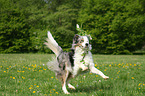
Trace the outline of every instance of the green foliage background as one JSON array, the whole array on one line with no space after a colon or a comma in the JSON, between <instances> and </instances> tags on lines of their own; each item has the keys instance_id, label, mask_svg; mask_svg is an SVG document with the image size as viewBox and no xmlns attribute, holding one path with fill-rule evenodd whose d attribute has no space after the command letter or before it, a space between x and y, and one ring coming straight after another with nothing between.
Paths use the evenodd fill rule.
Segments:
<instances>
[{"instance_id":1,"label":"green foliage background","mask_svg":"<svg viewBox=\"0 0 145 96\"><path fill-rule=\"evenodd\" d=\"M1 18L0 25L0 53L9 53L32 52L52 52L44 46L45 39L47 36L47 31L50 30L52 34L58 43L63 49L68 51L71 46L74 34L77 34L76 28L76 24L81 25L84 30L88 32L93 38L92 43L93 48L92 52L96 54L97 53L122 54L132 54L133 51L140 50L145 44L145 4L145 0L0 0L0 10L1 8L0 14Z\"/></svg>"}]
</instances>

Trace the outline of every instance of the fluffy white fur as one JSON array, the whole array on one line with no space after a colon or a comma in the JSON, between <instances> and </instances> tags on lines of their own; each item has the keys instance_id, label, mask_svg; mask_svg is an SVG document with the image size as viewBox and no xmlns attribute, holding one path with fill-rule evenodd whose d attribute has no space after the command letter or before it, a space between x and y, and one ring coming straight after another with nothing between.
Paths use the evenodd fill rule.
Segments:
<instances>
[{"instance_id":1,"label":"fluffy white fur","mask_svg":"<svg viewBox=\"0 0 145 96\"><path fill-rule=\"evenodd\" d=\"M66 88L66 86L67 84L69 88L75 89L76 88L69 83L68 82L70 78L75 77L82 73L90 70L90 72L94 73L99 75L105 79L108 79L109 77L104 75L103 73L94 67L94 64L92 54L90 51L92 49L90 43L89 45L89 40L87 36L81 36L82 39L83 37L83 42L79 43L79 45L77 46L75 46L74 51L74 66L72 67L68 67L67 65L65 70L64 73L63 78L62 89L65 94L69 94L69 93ZM62 50L62 49L57 43L54 39L49 31L48 32L48 38L46 43L45 44L55 53L58 58L59 54L61 54ZM55 67L53 68L59 69L58 65L59 63L56 58L55 62L52 62L47 65L50 65ZM55 66L56 63L56 68ZM71 74L72 76L69 75ZM55 65L52 65L53 64Z\"/></svg>"},{"instance_id":2,"label":"fluffy white fur","mask_svg":"<svg viewBox=\"0 0 145 96\"><path fill-rule=\"evenodd\" d=\"M81 69L83 70L81 71L88 71L87 69L91 70L89 71L91 72L99 75L105 79L108 79L109 77L104 75L103 73L96 68L95 69L94 64L92 54L90 50L92 49L91 45L89 44L89 40L86 36L82 36L84 37L80 37L84 39L84 42L80 44L82 44L82 46L76 46L75 49L74 60L73 75L74 77L78 75ZM85 45L88 44L88 46Z\"/></svg>"}]
</instances>

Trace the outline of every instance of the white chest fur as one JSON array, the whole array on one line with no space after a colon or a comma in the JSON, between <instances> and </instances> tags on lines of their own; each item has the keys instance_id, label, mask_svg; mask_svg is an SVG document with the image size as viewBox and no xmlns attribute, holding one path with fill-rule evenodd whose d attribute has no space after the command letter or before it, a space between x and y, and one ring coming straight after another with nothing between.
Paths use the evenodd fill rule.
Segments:
<instances>
[{"instance_id":1,"label":"white chest fur","mask_svg":"<svg viewBox=\"0 0 145 96\"><path fill-rule=\"evenodd\" d=\"M74 57L74 64L73 71L73 75L76 76L80 73L85 72L83 71L87 71L89 70L85 70L92 66L94 66L92 55L90 51L88 50L83 50L82 48L78 47L76 47Z\"/></svg>"}]
</instances>

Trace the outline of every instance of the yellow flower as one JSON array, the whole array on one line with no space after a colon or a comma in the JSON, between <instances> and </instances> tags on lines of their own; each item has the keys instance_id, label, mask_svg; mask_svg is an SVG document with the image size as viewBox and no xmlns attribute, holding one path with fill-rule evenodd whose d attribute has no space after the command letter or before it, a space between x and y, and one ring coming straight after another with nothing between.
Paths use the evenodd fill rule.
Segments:
<instances>
[{"instance_id":1,"label":"yellow flower","mask_svg":"<svg viewBox=\"0 0 145 96\"><path fill-rule=\"evenodd\" d=\"M6 72L5 70L4 73Z\"/></svg>"},{"instance_id":2,"label":"yellow flower","mask_svg":"<svg viewBox=\"0 0 145 96\"><path fill-rule=\"evenodd\" d=\"M47 70L45 68L42 70Z\"/></svg>"},{"instance_id":3,"label":"yellow flower","mask_svg":"<svg viewBox=\"0 0 145 96\"><path fill-rule=\"evenodd\" d=\"M36 91L33 91L33 93L36 93Z\"/></svg>"},{"instance_id":4,"label":"yellow flower","mask_svg":"<svg viewBox=\"0 0 145 96\"><path fill-rule=\"evenodd\" d=\"M39 87L38 85L37 87Z\"/></svg>"},{"instance_id":5,"label":"yellow flower","mask_svg":"<svg viewBox=\"0 0 145 96\"><path fill-rule=\"evenodd\" d=\"M12 78L12 76L9 77Z\"/></svg>"},{"instance_id":6,"label":"yellow flower","mask_svg":"<svg viewBox=\"0 0 145 96\"><path fill-rule=\"evenodd\" d=\"M12 78L15 79L15 77Z\"/></svg>"},{"instance_id":7,"label":"yellow flower","mask_svg":"<svg viewBox=\"0 0 145 96\"><path fill-rule=\"evenodd\" d=\"M134 79L134 77L130 77L133 79Z\"/></svg>"},{"instance_id":8,"label":"yellow flower","mask_svg":"<svg viewBox=\"0 0 145 96\"><path fill-rule=\"evenodd\" d=\"M54 89L53 89L54 91L56 90Z\"/></svg>"},{"instance_id":9,"label":"yellow flower","mask_svg":"<svg viewBox=\"0 0 145 96\"><path fill-rule=\"evenodd\" d=\"M111 67L111 65L108 66Z\"/></svg>"},{"instance_id":10,"label":"yellow flower","mask_svg":"<svg viewBox=\"0 0 145 96\"><path fill-rule=\"evenodd\" d=\"M29 89L32 89L32 87L29 87Z\"/></svg>"},{"instance_id":11,"label":"yellow flower","mask_svg":"<svg viewBox=\"0 0 145 96\"><path fill-rule=\"evenodd\" d=\"M26 78L22 76L22 79L24 79Z\"/></svg>"},{"instance_id":12,"label":"yellow flower","mask_svg":"<svg viewBox=\"0 0 145 96\"><path fill-rule=\"evenodd\" d=\"M58 92L54 92L57 94L58 94Z\"/></svg>"},{"instance_id":13,"label":"yellow flower","mask_svg":"<svg viewBox=\"0 0 145 96\"><path fill-rule=\"evenodd\" d=\"M52 77L51 77L52 79L54 78Z\"/></svg>"},{"instance_id":14,"label":"yellow flower","mask_svg":"<svg viewBox=\"0 0 145 96\"><path fill-rule=\"evenodd\" d=\"M98 64L95 64L95 68L97 65Z\"/></svg>"}]
</instances>

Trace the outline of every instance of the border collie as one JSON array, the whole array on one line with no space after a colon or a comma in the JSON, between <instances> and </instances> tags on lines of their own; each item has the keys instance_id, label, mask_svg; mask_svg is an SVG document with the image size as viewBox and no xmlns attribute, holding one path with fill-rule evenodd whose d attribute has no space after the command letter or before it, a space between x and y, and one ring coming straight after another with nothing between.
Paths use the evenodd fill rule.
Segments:
<instances>
[{"instance_id":1,"label":"border collie","mask_svg":"<svg viewBox=\"0 0 145 96\"><path fill-rule=\"evenodd\" d=\"M71 85L68 81L72 78L73 78L79 75L80 74L88 72L94 73L99 75L105 79L108 79L109 77L103 74L101 71L94 67L94 64L92 54L90 50L92 49L91 44L90 45L89 40L91 40L91 37L89 36L81 36L77 34L75 35L73 39L72 50L71 52L64 52L62 49L54 39L51 33L48 30L48 38L46 40L47 42L43 43L55 53L56 57L56 58L51 61L47 63L49 69L55 72L56 73L56 77L61 80L62 84L62 89L65 94L71 94L67 91L66 86L67 84L69 88L74 89L75 89L75 87ZM77 27L79 27L78 24Z\"/></svg>"}]
</instances>

